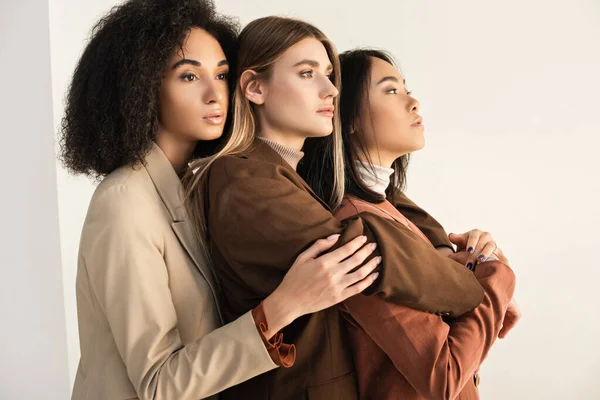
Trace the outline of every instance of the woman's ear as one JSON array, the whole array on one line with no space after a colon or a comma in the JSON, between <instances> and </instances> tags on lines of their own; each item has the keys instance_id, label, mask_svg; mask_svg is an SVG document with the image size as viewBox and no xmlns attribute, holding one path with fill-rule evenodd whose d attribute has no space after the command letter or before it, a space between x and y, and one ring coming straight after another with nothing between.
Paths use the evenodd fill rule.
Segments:
<instances>
[{"instance_id":1,"label":"woman's ear","mask_svg":"<svg viewBox=\"0 0 600 400\"><path fill-rule=\"evenodd\" d=\"M258 73L252 70L245 70L242 74L240 78L240 86L242 89L245 97L250 101L255 104L263 104L265 101L266 91L266 87L260 79Z\"/></svg>"}]
</instances>

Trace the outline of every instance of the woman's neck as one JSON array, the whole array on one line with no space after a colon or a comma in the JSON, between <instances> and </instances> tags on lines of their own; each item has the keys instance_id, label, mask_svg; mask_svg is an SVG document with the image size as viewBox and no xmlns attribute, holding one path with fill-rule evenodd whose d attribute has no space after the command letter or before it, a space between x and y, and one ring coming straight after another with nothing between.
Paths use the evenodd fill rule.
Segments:
<instances>
[{"instance_id":1,"label":"woman's neck","mask_svg":"<svg viewBox=\"0 0 600 400\"><path fill-rule=\"evenodd\" d=\"M297 151L301 151L304 145L306 138L307 137L297 132L284 130L274 126L261 115L258 115L259 122L257 132L257 136L264 138L272 142L277 143L288 148L293 149Z\"/></svg>"},{"instance_id":2,"label":"woman's neck","mask_svg":"<svg viewBox=\"0 0 600 400\"><path fill-rule=\"evenodd\" d=\"M172 135L158 132L156 136L155 142L165 155L178 175L181 176L185 171L197 145L197 142L184 141L178 140Z\"/></svg>"},{"instance_id":3,"label":"woman's neck","mask_svg":"<svg viewBox=\"0 0 600 400\"><path fill-rule=\"evenodd\" d=\"M303 152L290 147L285 146L282 144L266 138L262 136L256 136L261 140L272 148L295 170L297 169L297 166L301 159L303 158L304 154Z\"/></svg>"},{"instance_id":4,"label":"woman's neck","mask_svg":"<svg viewBox=\"0 0 600 400\"><path fill-rule=\"evenodd\" d=\"M295 170L296 170L298 164L305 154L302 151L306 137L295 132L281 130L275 127L259 115L259 127L257 131L256 136L267 144L272 148Z\"/></svg>"}]
</instances>

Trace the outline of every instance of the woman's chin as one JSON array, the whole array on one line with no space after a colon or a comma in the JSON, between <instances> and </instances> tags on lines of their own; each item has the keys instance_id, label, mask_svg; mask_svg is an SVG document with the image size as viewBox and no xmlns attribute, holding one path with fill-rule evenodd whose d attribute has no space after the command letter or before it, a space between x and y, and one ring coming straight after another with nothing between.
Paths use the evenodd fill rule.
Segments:
<instances>
[{"instance_id":1,"label":"woman's chin","mask_svg":"<svg viewBox=\"0 0 600 400\"><path fill-rule=\"evenodd\" d=\"M412 151L417 151L423 149L425 146L425 140L424 136L421 136L421 138L415 142L414 146L414 150Z\"/></svg>"},{"instance_id":2,"label":"woman's chin","mask_svg":"<svg viewBox=\"0 0 600 400\"><path fill-rule=\"evenodd\" d=\"M401 150L400 150L396 153L398 157L398 158L404 155L407 155L418 151L423 149L425 147L425 143L424 140L418 143L412 143L411 146L402 146Z\"/></svg>"},{"instance_id":3,"label":"woman's chin","mask_svg":"<svg viewBox=\"0 0 600 400\"><path fill-rule=\"evenodd\" d=\"M221 129L211 129L200 132L199 131L197 135L195 135L195 139L199 141L209 141L218 139L222 136L223 132L222 127L218 127Z\"/></svg>"},{"instance_id":4,"label":"woman's chin","mask_svg":"<svg viewBox=\"0 0 600 400\"><path fill-rule=\"evenodd\" d=\"M332 134L332 130L323 130L321 131L316 131L308 132L307 137L308 138L315 138L326 137Z\"/></svg>"}]
</instances>

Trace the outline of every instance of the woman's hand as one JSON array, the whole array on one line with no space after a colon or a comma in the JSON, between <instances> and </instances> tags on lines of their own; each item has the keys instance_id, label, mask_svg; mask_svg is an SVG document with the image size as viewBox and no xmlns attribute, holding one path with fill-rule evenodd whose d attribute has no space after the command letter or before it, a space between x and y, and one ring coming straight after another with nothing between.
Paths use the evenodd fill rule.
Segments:
<instances>
[{"instance_id":1,"label":"woman's hand","mask_svg":"<svg viewBox=\"0 0 600 400\"><path fill-rule=\"evenodd\" d=\"M367 239L364 235L358 237L336 250L320 256L325 251L333 247L339 239L339 235L333 235L329 238L318 240L309 248L299 255L281 283L273 293L264 300L263 305L269 327L268 338L300 316L316 312L327 308L339 303L348 298L361 292L375 281L379 274L372 272L381 261L381 257L375 257L354 272L350 272L363 263L376 248L376 244L372 243L365 245Z\"/></svg>"},{"instance_id":2,"label":"woman's hand","mask_svg":"<svg viewBox=\"0 0 600 400\"><path fill-rule=\"evenodd\" d=\"M450 233L449 236L450 241L457 246L457 252L466 251L471 255L467 259L465 264L469 269L473 269L477 262L483 262L499 250L491 234L477 229L475 229L465 233L459 234Z\"/></svg>"},{"instance_id":3,"label":"woman's hand","mask_svg":"<svg viewBox=\"0 0 600 400\"><path fill-rule=\"evenodd\" d=\"M506 313L503 321L503 325L499 333L499 338L503 339L516 325L522 317L522 313L519 306L514 298L513 298L508 305ZM472 260L473 254L468 251L468 247L466 251L465 248L468 245L463 245L459 247L459 250L462 246L462 250L456 252L456 253L448 255L448 257L462 264L473 262ZM454 236L449 239L458 246L458 242L461 244L465 243L464 237L462 235L467 235L469 232L465 234L460 235L452 234L448 236ZM509 264L501 249L498 248L491 253L498 258L502 262ZM447 248L437 249L444 254L448 252ZM482 252L485 256L488 253ZM482 262L479 259L478 262Z\"/></svg>"},{"instance_id":4,"label":"woman's hand","mask_svg":"<svg viewBox=\"0 0 600 400\"><path fill-rule=\"evenodd\" d=\"M457 262L462 264L466 264L471 256L472 255L465 250L461 250L463 251L457 251L456 253L452 253L448 255L447 256L451 259Z\"/></svg>"},{"instance_id":5,"label":"woman's hand","mask_svg":"<svg viewBox=\"0 0 600 400\"><path fill-rule=\"evenodd\" d=\"M499 333L499 338L504 339L509 331L513 329L514 327L522 317L522 314L520 308L514 298L510 302L507 309L503 323L502 329Z\"/></svg>"}]
</instances>

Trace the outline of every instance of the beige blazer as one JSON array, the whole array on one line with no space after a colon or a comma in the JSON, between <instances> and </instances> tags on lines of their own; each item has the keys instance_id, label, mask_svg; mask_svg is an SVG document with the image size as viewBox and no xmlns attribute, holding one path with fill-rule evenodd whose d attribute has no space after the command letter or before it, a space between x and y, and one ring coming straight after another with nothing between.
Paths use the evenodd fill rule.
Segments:
<instances>
[{"instance_id":1,"label":"beige blazer","mask_svg":"<svg viewBox=\"0 0 600 400\"><path fill-rule=\"evenodd\" d=\"M108 175L97 188L91 201L81 236L76 287L81 356L72 395L73 400L115 400L128 399L181 400L216 399L216 393L276 367L265 348L250 312L224 326L218 305L215 280L186 218L182 200L183 188L171 164L158 146L154 145L143 166L121 168Z\"/></svg>"}]
</instances>

